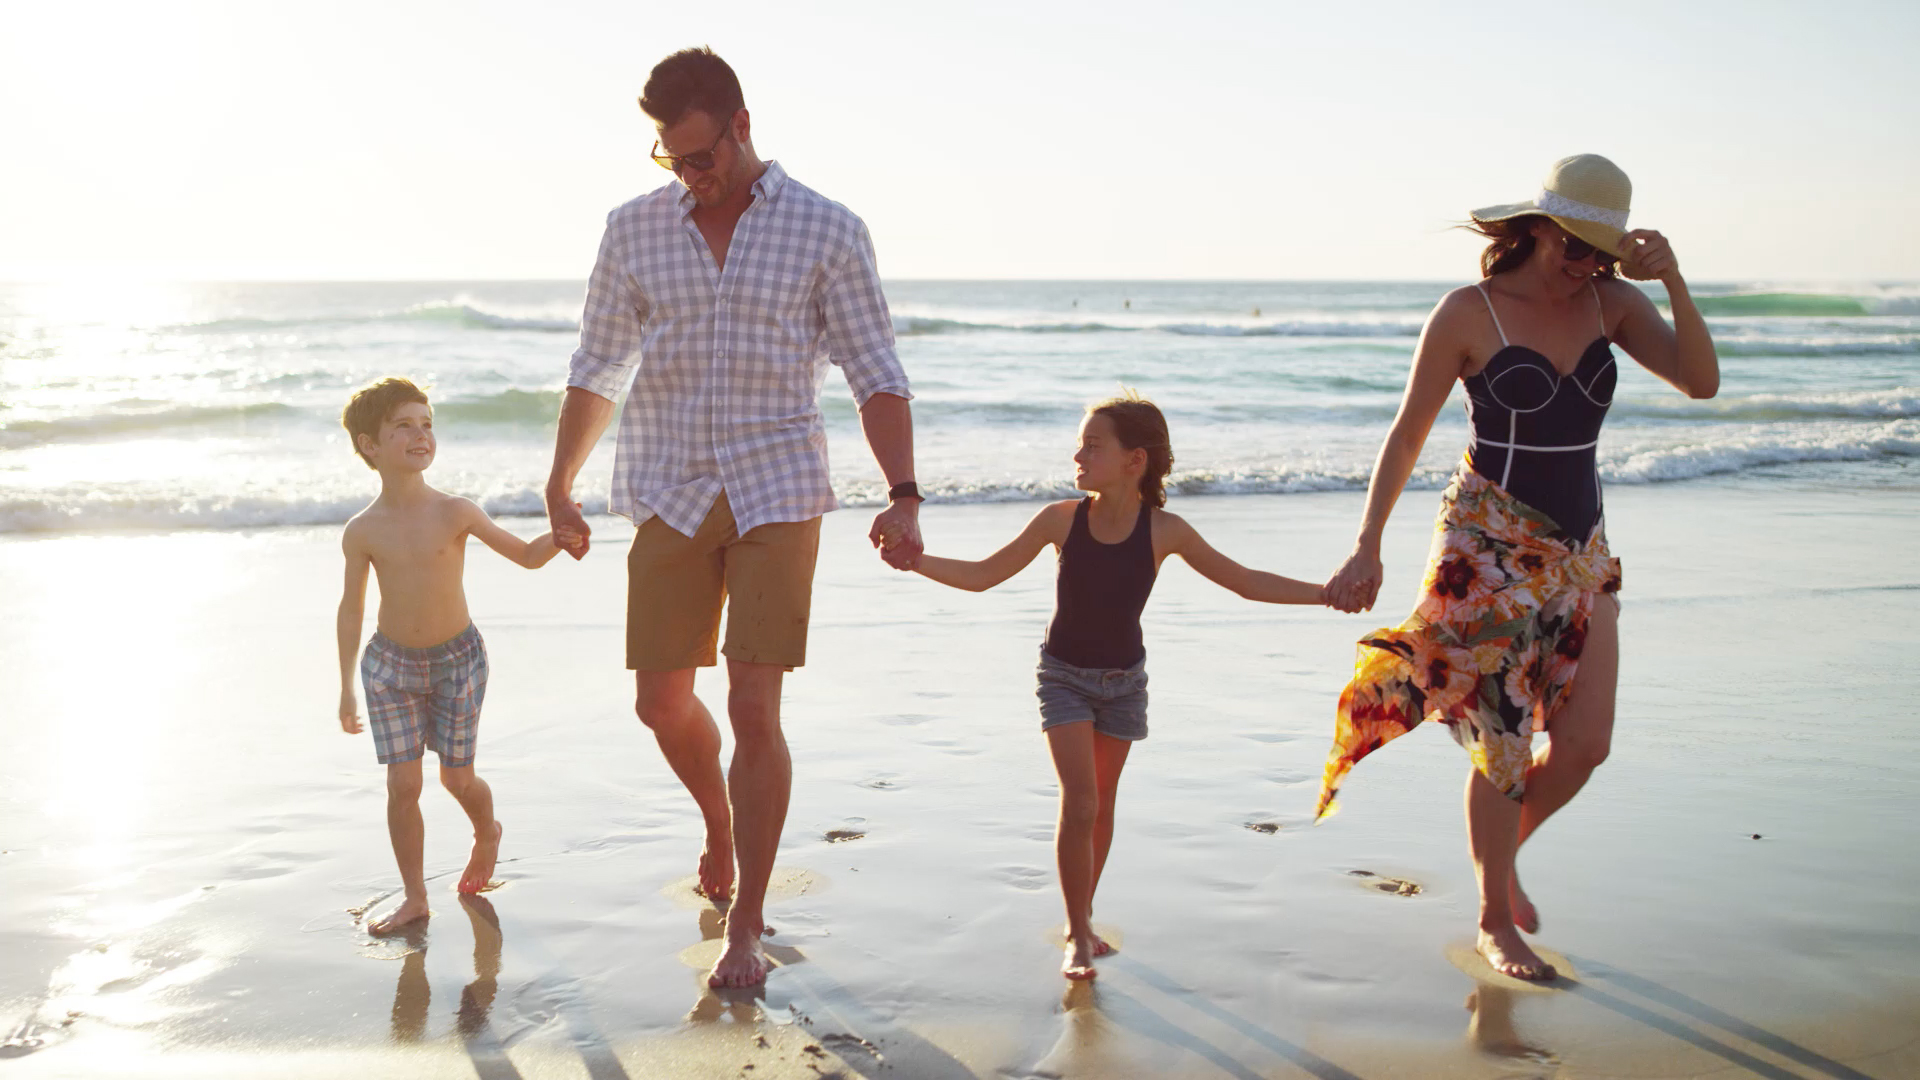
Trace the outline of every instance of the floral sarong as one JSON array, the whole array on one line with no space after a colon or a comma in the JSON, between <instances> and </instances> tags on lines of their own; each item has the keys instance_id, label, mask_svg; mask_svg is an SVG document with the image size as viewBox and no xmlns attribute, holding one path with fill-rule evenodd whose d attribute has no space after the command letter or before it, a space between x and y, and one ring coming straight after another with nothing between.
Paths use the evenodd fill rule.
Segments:
<instances>
[{"instance_id":1,"label":"floral sarong","mask_svg":"<svg viewBox=\"0 0 1920 1080\"><path fill-rule=\"evenodd\" d=\"M1569 537L1548 517L1463 465L1443 495L1429 565L1415 612L1397 628L1383 629L1360 639L1354 677L1339 699L1334 744L1326 766L1314 817L1328 814L1344 776L1361 758L1427 719L1440 720L1470 753L1475 768L1511 799L1523 796L1533 732L1546 723L1571 690L1595 597L1621 588L1620 562L1609 554L1601 524L1585 542Z\"/></svg>"}]
</instances>

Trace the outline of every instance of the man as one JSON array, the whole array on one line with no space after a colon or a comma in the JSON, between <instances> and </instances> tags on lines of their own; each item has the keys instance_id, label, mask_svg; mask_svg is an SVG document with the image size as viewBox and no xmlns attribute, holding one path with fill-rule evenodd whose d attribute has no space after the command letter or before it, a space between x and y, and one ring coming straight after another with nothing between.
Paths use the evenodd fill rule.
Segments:
<instances>
[{"instance_id":1,"label":"man","mask_svg":"<svg viewBox=\"0 0 1920 1080\"><path fill-rule=\"evenodd\" d=\"M789 799L792 767L778 717L783 673L803 664L821 514L834 508L818 394L827 361L842 367L859 407L863 430L891 491L868 536L892 566L906 567L920 554L908 384L897 357L868 233L859 218L757 157L740 85L731 68L708 48L676 52L653 68L639 103L658 128L653 157L677 179L612 211L592 274L560 421L546 501L552 525L579 534L571 554L584 556L590 533L571 496L573 481L613 414L615 398L631 384L618 433L611 509L637 523L629 560L627 667L636 671L637 712L703 813L706 837L698 878L702 895L729 906L724 949L708 978L713 987L751 986L765 980L763 903ZM726 777L720 772L718 727L693 692L695 668L713 665L722 603L731 596L727 621L728 715L737 745Z\"/></svg>"}]
</instances>

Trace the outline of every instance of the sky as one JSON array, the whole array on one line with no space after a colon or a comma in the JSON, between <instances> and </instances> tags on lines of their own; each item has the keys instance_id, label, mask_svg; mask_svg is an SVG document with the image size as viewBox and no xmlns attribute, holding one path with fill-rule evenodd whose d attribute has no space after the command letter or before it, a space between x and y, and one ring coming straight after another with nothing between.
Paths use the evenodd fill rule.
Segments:
<instances>
[{"instance_id":1,"label":"sky","mask_svg":"<svg viewBox=\"0 0 1920 1080\"><path fill-rule=\"evenodd\" d=\"M864 217L887 278L1288 279L1456 280L1470 275L1478 244L1450 227L1474 207L1531 198L1551 161L1572 153L1605 153L1634 179L1632 225L1663 230L1690 278L1722 282L1920 281L1920 3L1903 2L1459 3L1128 2L687 4L580 2L89 3L0 4L0 280L581 279L590 267L607 210L670 179L646 157L655 133L634 102L654 61L681 46L711 44L741 75L759 153Z\"/></svg>"}]
</instances>

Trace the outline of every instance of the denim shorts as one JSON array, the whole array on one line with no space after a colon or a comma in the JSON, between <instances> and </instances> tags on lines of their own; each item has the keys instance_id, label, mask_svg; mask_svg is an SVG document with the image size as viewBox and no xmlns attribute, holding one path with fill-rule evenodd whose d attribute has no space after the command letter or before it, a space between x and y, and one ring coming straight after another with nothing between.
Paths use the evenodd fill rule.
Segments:
<instances>
[{"instance_id":1,"label":"denim shorts","mask_svg":"<svg viewBox=\"0 0 1920 1080\"><path fill-rule=\"evenodd\" d=\"M1036 672L1042 731L1066 723L1091 722L1097 733L1121 740L1138 741L1147 737L1148 677L1144 669L1144 660L1123 669L1090 669L1069 665L1042 651Z\"/></svg>"}]
</instances>

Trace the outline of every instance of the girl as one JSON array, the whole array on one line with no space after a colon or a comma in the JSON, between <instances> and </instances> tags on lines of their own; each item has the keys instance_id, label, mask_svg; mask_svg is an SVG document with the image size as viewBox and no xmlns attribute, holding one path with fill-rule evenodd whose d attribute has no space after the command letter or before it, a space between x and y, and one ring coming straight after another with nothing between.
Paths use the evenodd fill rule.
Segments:
<instances>
[{"instance_id":1,"label":"girl","mask_svg":"<svg viewBox=\"0 0 1920 1080\"><path fill-rule=\"evenodd\" d=\"M1478 950L1496 971L1526 980L1550 980L1556 973L1518 933L1538 931L1538 916L1514 872L1517 849L1548 817L1574 797L1610 749L1617 667L1619 564L1607 547L1595 448L1617 377L1612 345L1691 398L1713 397L1720 382L1716 352L1666 239L1652 230L1626 231L1631 184L1619 167L1590 153L1556 161L1535 200L1474 211L1472 228L1490 241L1481 258L1482 280L1443 297L1424 327L1400 410L1377 458L1357 546L1327 587L1329 603L1346 612L1371 608L1381 582L1380 539L1386 520L1456 379L1465 386L1471 430L1465 459L1443 497L1431 559L1416 611L1406 622L1361 639L1355 676L1342 694L1316 815L1325 814L1348 770L1365 755L1429 717L1441 720L1472 756L1465 801L1470 847L1480 887ZM1630 278L1661 281L1669 299L1671 326L1644 292L1614 278L1615 263ZM1544 725L1550 745L1534 750L1531 734Z\"/></svg>"},{"instance_id":2,"label":"girl","mask_svg":"<svg viewBox=\"0 0 1920 1080\"><path fill-rule=\"evenodd\" d=\"M1166 423L1157 407L1132 392L1090 407L1080 428L1074 485L1090 496L1045 506L1012 542L982 561L965 561L922 555L912 569L936 581L975 592L991 588L1024 569L1049 543L1059 550L1056 610L1047 631L1037 670L1040 713L1059 781L1060 797L1055 854L1068 922L1063 974L1074 981L1094 978L1093 959L1111 950L1090 928L1091 903L1111 845L1116 788L1132 742L1146 737L1146 679L1140 617L1163 559L1179 553L1198 573L1248 599L1272 603L1321 604L1322 586L1248 569L1212 549L1186 521L1166 511L1163 483L1173 461Z\"/></svg>"}]
</instances>

